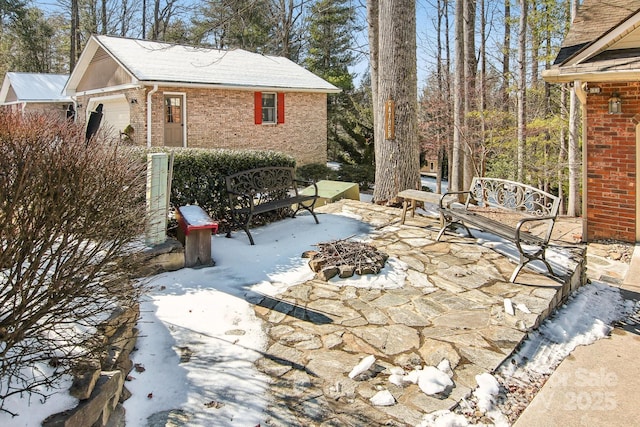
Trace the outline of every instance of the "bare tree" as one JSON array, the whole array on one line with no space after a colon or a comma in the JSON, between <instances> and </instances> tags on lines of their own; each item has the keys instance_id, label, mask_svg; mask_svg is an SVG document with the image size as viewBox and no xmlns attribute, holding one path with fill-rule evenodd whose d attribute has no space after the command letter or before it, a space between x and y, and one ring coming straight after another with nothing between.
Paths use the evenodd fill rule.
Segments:
<instances>
[{"instance_id":1,"label":"bare tree","mask_svg":"<svg viewBox=\"0 0 640 427\"><path fill-rule=\"evenodd\" d=\"M470 119L469 114L474 108L477 64L475 46L475 32L476 0L463 0L463 32L464 36L463 40L464 50L463 64L464 76L464 90L462 120L463 176L463 188L468 189L475 174L475 164L474 157L476 149L475 137L471 131Z\"/></svg>"},{"instance_id":2,"label":"bare tree","mask_svg":"<svg viewBox=\"0 0 640 427\"><path fill-rule=\"evenodd\" d=\"M579 192L580 168L578 138L578 116L579 112L578 105L578 101L575 87L571 87L569 94L569 120L568 143L569 182L567 206L567 216L579 216L579 206L578 202ZM578 0L570 0L571 12L571 23L575 18L577 12Z\"/></svg>"},{"instance_id":3,"label":"bare tree","mask_svg":"<svg viewBox=\"0 0 640 427\"><path fill-rule=\"evenodd\" d=\"M463 187L463 121L464 109L463 111L465 93L464 74L464 1L457 1L455 7L455 62L453 104L453 143L451 163L450 189L453 191L462 191Z\"/></svg>"},{"instance_id":4,"label":"bare tree","mask_svg":"<svg viewBox=\"0 0 640 427\"><path fill-rule=\"evenodd\" d=\"M153 11L153 22L151 28L150 40L164 40L165 33L170 24L172 19L177 12L178 0L165 0L163 3L162 0L154 0Z\"/></svg>"},{"instance_id":5,"label":"bare tree","mask_svg":"<svg viewBox=\"0 0 640 427\"><path fill-rule=\"evenodd\" d=\"M511 4L510 6L511 0L504 0L504 33L502 58L502 86L501 90L503 103L502 106L503 111L509 111L509 96L510 74L511 72L510 67L511 45L510 47L511 33Z\"/></svg>"},{"instance_id":6,"label":"bare tree","mask_svg":"<svg viewBox=\"0 0 640 427\"><path fill-rule=\"evenodd\" d=\"M137 293L130 283L121 262L129 252L132 244L142 232L145 218L145 183L144 162L136 156L129 155L97 138L86 145L83 127L70 122L41 115L16 115L0 113L0 257L0 410L11 412L11 408L3 407L7 397L27 391L45 396L45 386L53 386L58 378L80 363L99 346L93 340L97 325L117 306L132 306L137 304Z\"/></svg>"},{"instance_id":7,"label":"bare tree","mask_svg":"<svg viewBox=\"0 0 640 427\"><path fill-rule=\"evenodd\" d=\"M518 72L519 72L517 93L518 105L518 111L517 115L518 119L517 132L517 174L516 179L523 182L524 174L524 163L526 144L526 50L527 20L527 13L528 5L527 0L519 0L520 10L520 14L518 40Z\"/></svg>"},{"instance_id":8,"label":"bare tree","mask_svg":"<svg viewBox=\"0 0 640 427\"><path fill-rule=\"evenodd\" d=\"M71 8L70 15L71 13L70 26L70 59L69 57L70 70L73 70L82 50L81 46L80 29L79 9L78 4L78 0L71 0Z\"/></svg>"},{"instance_id":9,"label":"bare tree","mask_svg":"<svg viewBox=\"0 0 640 427\"><path fill-rule=\"evenodd\" d=\"M378 103L378 94L379 40L379 5L378 0L367 0L367 10L368 34L370 57L370 70L372 101L372 108L374 120L374 141L383 131L382 124L378 118L381 107Z\"/></svg>"},{"instance_id":10,"label":"bare tree","mask_svg":"<svg viewBox=\"0 0 640 427\"><path fill-rule=\"evenodd\" d=\"M305 10L309 0L269 0L269 19L271 23L273 33L268 50L270 53L286 57L294 61L299 59L302 42L303 32L301 28Z\"/></svg>"}]
</instances>

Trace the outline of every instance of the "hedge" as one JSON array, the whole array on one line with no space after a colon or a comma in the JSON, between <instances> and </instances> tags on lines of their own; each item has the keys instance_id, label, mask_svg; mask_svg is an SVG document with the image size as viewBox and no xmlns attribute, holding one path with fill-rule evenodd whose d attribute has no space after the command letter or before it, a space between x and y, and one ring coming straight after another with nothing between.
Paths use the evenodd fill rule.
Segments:
<instances>
[{"instance_id":1,"label":"hedge","mask_svg":"<svg viewBox=\"0 0 640 427\"><path fill-rule=\"evenodd\" d=\"M225 177L234 173L249 169L272 166L295 167L295 159L283 153L271 151L242 150L211 149L154 147L150 149L139 149L146 160L147 153L174 152L174 159L170 201L172 209L189 204L198 204L213 218L224 224L230 224L231 220L226 190Z\"/></svg>"}]
</instances>

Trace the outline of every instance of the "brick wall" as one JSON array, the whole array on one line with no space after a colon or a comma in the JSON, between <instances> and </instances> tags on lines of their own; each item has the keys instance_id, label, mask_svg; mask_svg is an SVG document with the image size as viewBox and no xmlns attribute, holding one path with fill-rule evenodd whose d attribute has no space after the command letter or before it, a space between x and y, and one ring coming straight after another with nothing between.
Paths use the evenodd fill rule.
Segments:
<instances>
[{"instance_id":1,"label":"brick wall","mask_svg":"<svg viewBox=\"0 0 640 427\"><path fill-rule=\"evenodd\" d=\"M586 202L587 241L610 238L635 243L636 211L636 127L638 121L634 118L640 111L640 82L630 83L590 83L589 87L600 87L601 93L588 95L587 108L587 154L586 158L587 186ZM622 100L622 114L608 114L608 100L616 91Z\"/></svg>"},{"instance_id":2,"label":"brick wall","mask_svg":"<svg viewBox=\"0 0 640 427\"><path fill-rule=\"evenodd\" d=\"M255 149L280 151L292 155L299 165L318 162L325 163L327 146L326 103L326 94L285 92L285 123L255 125L254 120L254 92L249 91L216 90L184 88L162 88L153 95L152 146L163 146L164 134L163 101L165 93L184 93L186 97L187 146L197 148Z\"/></svg>"}]
</instances>

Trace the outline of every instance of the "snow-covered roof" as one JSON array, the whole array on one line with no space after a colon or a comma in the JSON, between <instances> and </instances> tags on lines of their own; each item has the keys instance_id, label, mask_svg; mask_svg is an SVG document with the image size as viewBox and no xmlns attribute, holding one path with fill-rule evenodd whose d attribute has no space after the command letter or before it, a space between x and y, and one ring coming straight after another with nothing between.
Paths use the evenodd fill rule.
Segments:
<instances>
[{"instance_id":1,"label":"snow-covered roof","mask_svg":"<svg viewBox=\"0 0 640 427\"><path fill-rule=\"evenodd\" d=\"M98 46L103 49L133 77L132 83L152 84L175 83L245 88L278 88L329 93L340 92L338 88L321 78L286 58L258 54L239 49L229 51L117 37L99 35L92 37L69 81L67 89L74 91L83 73L94 55ZM90 46L92 40L97 46Z\"/></svg>"},{"instance_id":2,"label":"snow-covered roof","mask_svg":"<svg viewBox=\"0 0 640 427\"><path fill-rule=\"evenodd\" d=\"M11 102L69 102L70 98L64 94L63 90L69 77L68 75L56 74L13 72L7 72L0 93L0 103L7 103L7 97L11 88L15 94L16 99Z\"/></svg>"}]
</instances>

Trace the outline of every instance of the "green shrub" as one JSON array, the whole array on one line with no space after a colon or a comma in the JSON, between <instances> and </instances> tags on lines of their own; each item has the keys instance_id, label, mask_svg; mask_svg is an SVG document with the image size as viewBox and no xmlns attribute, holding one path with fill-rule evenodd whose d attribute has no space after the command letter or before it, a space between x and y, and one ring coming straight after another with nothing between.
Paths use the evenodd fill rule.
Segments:
<instances>
[{"instance_id":1,"label":"green shrub","mask_svg":"<svg viewBox=\"0 0 640 427\"><path fill-rule=\"evenodd\" d=\"M220 222L224 228L230 224L231 220L226 189L225 177L234 173L249 169L272 166L295 167L295 159L289 155L272 151L242 150L184 148L172 148L157 147L150 149L140 149L145 158L148 152L173 152L174 158L170 202L173 209L188 204L196 204L200 206L213 218Z\"/></svg>"},{"instance_id":2,"label":"green shrub","mask_svg":"<svg viewBox=\"0 0 640 427\"><path fill-rule=\"evenodd\" d=\"M368 190L375 181L375 167L372 165L357 165L343 164L338 172L339 180L347 182L353 182L358 183L361 191Z\"/></svg>"},{"instance_id":3,"label":"green shrub","mask_svg":"<svg viewBox=\"0 0 640 427\"><path fill-rule=\"evenodd\" d=\"M317 163L313 163L298 167L296 171L296 178L301 180L312 181L316 182L320 180L336 180L337 176L336 171L332 169L325 164Z\"/></svg>"}]
</instances>

